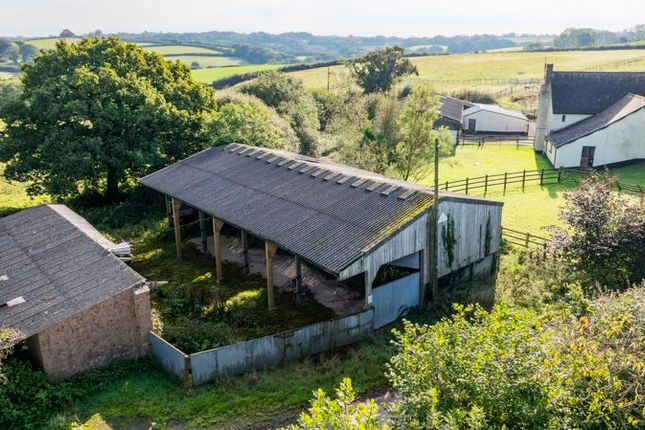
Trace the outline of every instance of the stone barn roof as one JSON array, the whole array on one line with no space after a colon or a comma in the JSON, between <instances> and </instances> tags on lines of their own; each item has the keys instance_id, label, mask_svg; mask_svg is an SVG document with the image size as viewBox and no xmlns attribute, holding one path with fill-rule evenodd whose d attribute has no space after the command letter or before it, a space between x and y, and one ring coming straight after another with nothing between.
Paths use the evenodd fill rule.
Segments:
<instances>
[{"instance_id":1,"label":"stone barn roof","mask_svg":"<svg viewBox=\"0 0 645 430\"><path fill-rule=\"evenodd\" d=\"M553 114L596 114L608 108L628 93L645 96L645 72L553 72L551 76L552 106Z\"/></svg>"},{"instance_id":2,"label":"stone barn roof","mask_svg":"<svg viewBox=\"0 0 645 430\"><path fill-rule=\"evenodd\" d=\"M565 128L556 131L550 134L547 138L555 147L560 147L605 128L617 122L641 109L645 108L645 97L633 94L627 94L615 103L596 115L592 116Z\"/></svg>"},{"instance_id":3,"label":"stone barn roof","mask_svg":"<svg viewBox=\"0 0 645 430\"><path fill-rule=\"evenodd\" d=\"M208 149L141 179L141 183L153 189L180 200L193 207L271 242L334 276L412 222L432 205L434 194L429 188L328 161L286 152L237 144L232 144ZM447 198L487 204L501 204L495 202L442 192L442 199Z\"/></svg>"},{"instance_id":4,"label":"stone barn roof","mask_svg":"<svg viewBox=\"0 0 645 430\"><path fill-rule=\"evenodd\" d=\"M42 205L0 218L0 327L7 326L19 330L23 339L65 320L127 289L143 284L146 280L108 250L113 244L104 237L85 220L70 209L62 205ZM25 302L12 306L4 305L21 296Z\"/></svg>"}]
</instances>

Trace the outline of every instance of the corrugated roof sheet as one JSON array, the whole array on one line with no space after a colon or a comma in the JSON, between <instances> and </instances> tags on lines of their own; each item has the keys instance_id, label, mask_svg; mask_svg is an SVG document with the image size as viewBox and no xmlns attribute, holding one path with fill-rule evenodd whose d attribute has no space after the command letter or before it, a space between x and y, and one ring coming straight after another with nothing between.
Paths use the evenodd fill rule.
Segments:
<instances>
[{"instance_id":1,"label":"corrugated roof sheet","mask_svg":"<svg viewBox=\"0 0 645 430\"><path fill-rule=\"evenodd\" d=\"M189 205L272 242L330 273L337 274L388 237L412 221L430 206L433 200L433 192L428 188L327 161L275 150L260 149L275 155L261 160L246 156L249 146L236 144L206 150L141 179L144 185L181 200ZM446 197L467 200L482 201L486 204L499 204L479 199L473 199L446 193ZM300 173L306 166L316 166L310 173ZM298 169L288 169L292 163L299 163Z\"/></svg>"},{"instance_id":2,"label":"corrugated roof sheet","mask_svg":"<svg viewBox=\"0 0 645 430\"><path fill-rule=\"evenodd\" d=\"M21 211L15 214L0 218L0 304L22 296L26 302L15 306L0 308L0 326L9 326L21 331L24 338L37 333L87 309L129 288L142 284L146 280L108 251L112 243L105 238L80 216L62 205L45 205Z\"/></svg>"},{"instance_id":3,"label":"corrugated roof sheet","mask_svg":"<svg viewBox=\"0 0 645 430\"><path fill-rule=\"evenodd\" d=\"M486 104L477 104L469 108L464 111L463 116L465 116L473 114L483 110L486 111L507 116L525 120L529 119L523 114L521 112L508 110L496 105Z\"/></svg>"},{"instance_id":4,"label":"corrugated roof sheet","mask_svg":"<svg viewBox=\"0 0 645 430\"><path fill-rule=\"evenodd\" d=\"M596 114L608 108L629 93L645 96L645 72L554 72L551 76L552 106L554 114Z\"/></svg>"},{"instance_id":5,"label":"corrugated roof sheet","mask_svg":"<svg viewBox=\"0 0 645 430\"><path fill-rule=\"evenodd\" d=\"M560 147L597 131L605 128L621 120L627 116L645 107L645 98L641 96L633 94L627 94L615 103L603 111L593 116L552 133L546 138L556 147Z\"/></svg>"},{"instance_id":6,"label":"corrugated roof sheet","mask_svg":"<svg viewBox=\"0 0 645 430\"><path fill-rule=\"evenodd\" d=\"M474 106L472 103L462 100L442 95L438 95L440 102L440 112L441 116L457 121L461 123L463 118L463 113L465 109Z\"/></svg>"}]
</instances>

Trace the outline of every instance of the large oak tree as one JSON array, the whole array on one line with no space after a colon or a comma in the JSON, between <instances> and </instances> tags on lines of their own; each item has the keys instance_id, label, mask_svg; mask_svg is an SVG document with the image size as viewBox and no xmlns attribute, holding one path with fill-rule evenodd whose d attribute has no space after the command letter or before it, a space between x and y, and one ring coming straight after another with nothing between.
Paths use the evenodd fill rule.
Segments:
<instances>
[{"instance_id":1,"label":"large oak tree","mask_svg":"<svg viewBox=\"0 0 645 430\"><path fill-rule=\"evenodd\" d=\"M195 152L206 144L206 125L209 111L215 106L212 90L193 81L188 67L178 62L169 62L158 54L144 51L135 45L112 38L85 39L73 44L60 41L54 49L37 56L33 65L24 66L22 77L23 90L20 96L0 108L0 119L7 125L0 135L0 161L6 162L5 176L11 180L26 181L31 194L46 193L60 197L73 196L88 192L99 192L109 199L117 198L121 187L136 177Z\"/></svg>"}]
</instances>

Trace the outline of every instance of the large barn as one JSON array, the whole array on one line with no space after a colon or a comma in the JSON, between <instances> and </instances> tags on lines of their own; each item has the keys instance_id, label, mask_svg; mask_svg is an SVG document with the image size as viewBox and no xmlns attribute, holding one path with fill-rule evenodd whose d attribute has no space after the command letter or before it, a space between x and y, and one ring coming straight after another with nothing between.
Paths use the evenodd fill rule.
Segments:
<instances>
[{"instance_id":1,"label":"large barn","mask_svg":"<svg viewBox=\"0 0 645 430\"><path fill-rule=\"evenodd\" d=\"M221 229L224 224L235 227L244 235L248 234L265 241L269 308L272 304L272 259L277 249L294 256L297 262L317 269L340 281L359 278L364 286L363 302L366 308L394 307L398 311L397 301L410 296L415 306L424 300L426 285L430 279L429 259L432 240L431 209L435 201L433 191L429 188L328 161L276 150L233 144L206 150L141 179L142 184L171 197L177 226L180 206L187 205L212 218L216 260L221 260ZM441 194L439 202L439 277L466 270L470 275L495 270L501 234L501 203L446 192ZM392 265L413 268L420 273L415 286L402 286L399 294L380 301L380 295L373 291L373 282L383 268ZM181 232L176 228L177 254L181 256ZM402 289L413 288L411 296Z\"/></svg>"},{"instance_id":2,"label":"large barn","mask_svg":"<svg viewBox=\"0 0 645 430\"><path fill-rule=\"evenodd\" d=\"M67 207L60 205L43 205L0 218L0 327L7 327L17 330L32 356L52 378L62 378L118 360L137 358L148 353L147 335L151 328L151 315L149 293L146 281L113 253L115 245L104 237L85 220Z\"/></svg>"},{"instance_id":3,"label":"large barn","mask_svg":"<svg viewBox=\"0 0 645 430\"><path fill-rule=\"evenodd\" d=\"M645 159L645 72L555 72L552 65L548 64L545 71L545 80L540 93L537 126L534 147L536 151L545 153L554 167L575 167L586 168Z\"/></svg>"}]
</instances>

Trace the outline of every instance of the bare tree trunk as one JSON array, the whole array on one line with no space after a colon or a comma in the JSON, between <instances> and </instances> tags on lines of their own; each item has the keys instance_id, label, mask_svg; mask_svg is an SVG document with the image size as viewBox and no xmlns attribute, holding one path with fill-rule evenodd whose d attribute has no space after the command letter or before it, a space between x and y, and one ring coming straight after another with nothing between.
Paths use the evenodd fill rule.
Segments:
<instances>
[{"instance_id":1,"label":"bare tree trunk","mask_svg":"<svg viewBox=\"0 0 645 430\"><path fill-rule=\"evenodd\" d=\"M118 172L116 168L112 166L108 166L107 171L107 181L106 198L110 201L114 201L118 199L119 195L119 183Z\"/></svg>"}]
</instances>

